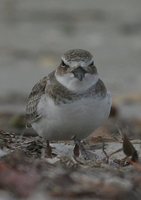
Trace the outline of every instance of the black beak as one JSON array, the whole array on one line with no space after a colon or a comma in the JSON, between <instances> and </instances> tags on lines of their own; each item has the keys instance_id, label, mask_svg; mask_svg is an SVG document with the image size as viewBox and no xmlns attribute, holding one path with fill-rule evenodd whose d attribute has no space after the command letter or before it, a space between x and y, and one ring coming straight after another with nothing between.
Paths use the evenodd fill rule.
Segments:
<instances>
[{"instance_id":1,"label":"black beak","mask_svg":"<svg viewBox=\"0 0 141 200\"><path fill-rule=\"evenodd\" d=\"M78 78L81 82L85 76L86 72L86 70L81 67L79 67L75 69L71 72L73 73L75 78Z\"/></svg>"}]
</instances>

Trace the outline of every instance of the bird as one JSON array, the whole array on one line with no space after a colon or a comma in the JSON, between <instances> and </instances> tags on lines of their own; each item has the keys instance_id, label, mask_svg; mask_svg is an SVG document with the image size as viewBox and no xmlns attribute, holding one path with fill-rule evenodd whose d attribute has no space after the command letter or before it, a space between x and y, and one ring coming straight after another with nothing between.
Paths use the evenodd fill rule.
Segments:
<instances>
[{"instance_id":1,"label":"bird","mask_svg":"<svg viewBox=\"0 0 141 200\"><path fill-rule=\"evenodd\" d=\"M72 49L65 52L61 58L59 66L53 71L36 83L28 97L26 107L26 113L27 127L31 126L37 133L40 136L44 138L48 141L70 140L74 139L75 143L75 147L80 146L80 141L87 137L100 126L101 126L108 117L110 112L112 101L111 93L107 90L105 85L100 78L96 67L94 62L94 58L92 54L88 51L83 49Z\"/></svg>"}]
</instances>

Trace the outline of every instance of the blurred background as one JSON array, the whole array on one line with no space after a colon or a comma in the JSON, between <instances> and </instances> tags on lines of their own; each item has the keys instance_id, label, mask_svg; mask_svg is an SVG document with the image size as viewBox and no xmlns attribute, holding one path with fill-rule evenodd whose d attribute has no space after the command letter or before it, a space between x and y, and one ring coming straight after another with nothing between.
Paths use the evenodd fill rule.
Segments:
<instances>
[{"instance_id":1,"label":"blurred background","mask_svg":"<svg viewBox=\"0 0 141 200\"><path fill-rule=\"evenodd\" d=\"M67 0L0 0L0 114L1 119L6 115L13 113L24 113L26 99L34 84L44 76L54 69L60 62L60 57L66 50L74 48L82 48L91 52L95 58L95 64L101 77L104 81L109 89L112 93L114 103L120 111L121 116L128 117L141 117L141 28L141 0L135 0ZM2 119L0 124L2 128Z\"/></svg>"}]
</instances>

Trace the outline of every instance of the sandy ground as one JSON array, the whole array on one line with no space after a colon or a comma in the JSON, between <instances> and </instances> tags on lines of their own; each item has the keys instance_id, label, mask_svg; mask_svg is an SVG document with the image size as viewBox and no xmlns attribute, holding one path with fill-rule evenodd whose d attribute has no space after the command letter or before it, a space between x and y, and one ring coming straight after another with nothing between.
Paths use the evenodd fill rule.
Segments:
<instances>
[{"instance_id":1,"label":"sandy ground","mask_svg":"<svg viewBox=\"0 0 141 200\"><path fill-rule=\"evenodd\" d=\"M69 141L63 142L51 143L52 155L47 146L46 141L38 137L32 137L18 136L13 133L0 130L0 198L3 200L13 200L24 199L28 200L35 199L48 199L52 200L59 199L73 199L78 200L82 199L117 200L127 199L134 200L140 200L141 178L141 161L140 152L141 143L139 139L133 140L129 140L128 136L123 135L123 137L118 133L112 137L109 135L110 129L105 127L107 130L107 136L102 137L96 136L90 138L83 143L85 148L78 157L78 152L75 147L75 156L73 153L74 143ZM121 132L125 135L125 130Z\"/></svg>"}]
</instances>

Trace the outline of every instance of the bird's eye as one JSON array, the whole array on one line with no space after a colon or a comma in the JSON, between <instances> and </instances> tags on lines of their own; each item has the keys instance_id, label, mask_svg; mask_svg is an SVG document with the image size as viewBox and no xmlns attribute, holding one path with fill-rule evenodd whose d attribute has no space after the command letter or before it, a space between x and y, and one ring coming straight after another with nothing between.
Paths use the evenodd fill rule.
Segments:
<instances>
[{"instance_id":1,"label":"bird's eye","mask_svg":"<svg viewBox=\"0 0 141 200\"><path fill-rule=\"evenodd\" d=\"M69 68L69 64L68 66L62 59L61 63L61 66L67 68Z\"/></svg>"},{"instance_id":2,"label":"bird's eye","mask_svg":"<svg viewBox=\"0 0 141 200\"><path fill-rule=\"evenodd\" d=\"M92 61L89 65L89 66L93 66L94 65L94 61Z\"/></svg>"}]
</instances>

